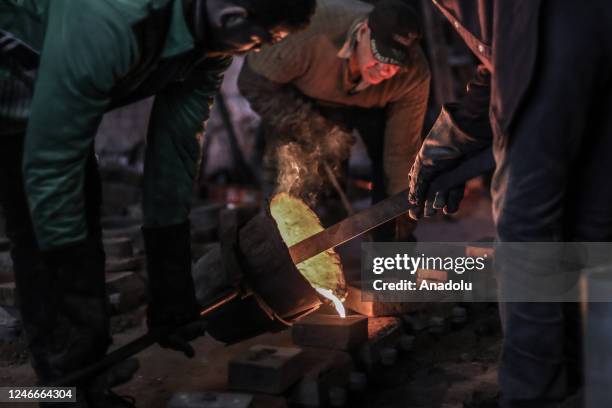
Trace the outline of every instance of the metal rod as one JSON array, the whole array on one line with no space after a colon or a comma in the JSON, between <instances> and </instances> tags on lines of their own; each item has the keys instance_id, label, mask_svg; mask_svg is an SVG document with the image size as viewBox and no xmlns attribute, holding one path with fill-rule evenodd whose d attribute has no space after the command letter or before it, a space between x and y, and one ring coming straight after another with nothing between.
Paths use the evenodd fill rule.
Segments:
<instances>
[{"instance_id":1,"label":"metal rod","mask_svg":"<svg viewBox=\"0 0 612 408\"><path fill-rule=\"evenodd\" d=\"M159 331L157 332L150 332L113 351L97 362L89 366L71 373L51 384L51 386L65 386L78 384L127 359L156 343L164 333ZM200 318L202 319L215 310L236 298L240 296L240 292L237 289L222 296L217 300L204 308L200 313Z\"/></svg>"},{"instance_id":2,"label":"metal rod","mask_svg":"<svg viewBox=\"0 0 612 408\"><path fill-rule=\"evenodd\" d=\"M210 313L240 296L240 291L236 290L224 296L219 300L215 303L203 309L200 313L200 317L204 317Z\"/></svg>"},{"instance_id":3,"label":"metal rod","mask_svg":"<svg viewBox=\"0 0 612 408\"><path fill-rule=\"evenodd\" d=\"M296 265L326 250L333 248L367 232L372 229L409 211L410 207L408 200L408 191L406 190L394 195L321 231L295 244L289 248L291 258ZM465 160L452 171L448 171L434 180L430 187L430 191L447 191L451 188L461 185L470 179L494 168L495 164L490 147Z\"/></svg>"},{"instance_id":4,"label":"metal rod","mask_svg":"<svg viewBox=\"0 0 612 408\"><path fill-rule=\"evenodd\" d=\"M335 189L338 194L343 205L348 214L349 215L353 215L355 212L347 196L342 188L339 183L335 175L332 170L327 163L323 163L324 169L331 183Z\"/></svg>"}]
</instances>

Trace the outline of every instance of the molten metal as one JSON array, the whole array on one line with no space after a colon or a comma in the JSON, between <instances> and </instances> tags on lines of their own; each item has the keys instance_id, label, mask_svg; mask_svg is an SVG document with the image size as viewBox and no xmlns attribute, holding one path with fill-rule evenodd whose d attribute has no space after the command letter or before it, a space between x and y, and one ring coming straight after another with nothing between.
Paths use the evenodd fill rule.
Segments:
<instances>
[{"instance_id":1,"label":"molten metal","mask_svg":"<svg viewBox=\"0 0 612 408\"><path fill-rule=\"evenodd\" d=\"M289 246L301 241L323 230L322 226L316 214L301 200L286 193L278 193L270 202L270 212L276 223L284 242ZM330 249L296 265L299 271L318 292L333 303L340 315L344 317L345 313L342 301L346 298L347 288L342 269L340 258L334 250Z\"/></svg>"},{"instance_id":2,"label":"molten metal","mask_svg":"<svg viewBox=\"0 0 612 408\"><path fill-rule=\"evenodd\" d=\"M321 295L331 301L341 317L344 318L346 317L346 311L342 302L342 301L329 290L320 288L315 288L316 291Z\"/></svg>"}]
</instances>

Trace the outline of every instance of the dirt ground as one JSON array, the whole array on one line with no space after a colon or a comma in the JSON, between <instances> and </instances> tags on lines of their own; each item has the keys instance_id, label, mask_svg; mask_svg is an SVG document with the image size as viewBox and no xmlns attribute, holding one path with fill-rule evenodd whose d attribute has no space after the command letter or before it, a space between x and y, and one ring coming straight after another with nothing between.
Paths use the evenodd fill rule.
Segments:
<instances>
[{"instance_id":1,"label":"dirt ground","mask_svg":"<svg viewBox=\"0 0 612 408\"><path fill-rule=\"evenodd\" d=\"M468 305L468 322L463 328L441 335L432 335L426 329L416 334L415 348L410 352L402 353L397 364L368 379L369 385L366 393L350 396L348 407L354 408L440 408L485 407L482 402L496 395L497 358L500 350L501 338L496 307L491 304ZM189 391L223 390L226 384L228 359L253 344L285 345L290 342L290 331L275 334L267 334L236 345L226 346L206 335L193 343L197 355L192 359L186 359L183 355L154 346L138 354L141 368L131 382L120 387L117 391L136 398L138 407L163 408L174 392ZM493 230L490 213L490 202L478 195L467 196L459 216L451 218L439 217L419 223L417 237L422 241L470 241L492 236ZM0 385L32 386L36 379L28 362L23 340L0 345ZM146 332L143 324L127 329L123 326L114 337L115 348ZM358 254L358 247L347 245L340 254ZM28 408L36 405L20 403L15 408ZM272 408L274 403L263 403L262 407Z\"/></svg>"},{"instance_id":2,"label":"dirt ground","mask_svg":"<svg viewBox=\"0 0 612 408\"><path fill-rule=\"evenodd\" d=\"M368 378L369 384L367 391L360 395L350 395L349 407L362 408L441 408L480 407L480 402L496 395L497 358L500 345L500 331L495 307L488 305L479 305L471 309L469 321L462 329L439 335L430 334L426 329L417 333L414 350L401 354L398 363ZM137 355L141 368L131 382L118 388L118 392L136 398L139 407L163 408L174 392L222 390L226 389L227 363L230 358L255 344L285 346L291 343L289 330L276 334L266 334L236 345L226 346L206 336L194 342L196 357L187 360L183 355L154 346ZM1 368L0 381L2 385L26 386L34 384L35 377L28 363L9 364L5 362ZM142 325L115 336L115 347L123 344L146 331ZM35 407L33 404L17 404L17 408Z\"/></svg>"}]
</instances>

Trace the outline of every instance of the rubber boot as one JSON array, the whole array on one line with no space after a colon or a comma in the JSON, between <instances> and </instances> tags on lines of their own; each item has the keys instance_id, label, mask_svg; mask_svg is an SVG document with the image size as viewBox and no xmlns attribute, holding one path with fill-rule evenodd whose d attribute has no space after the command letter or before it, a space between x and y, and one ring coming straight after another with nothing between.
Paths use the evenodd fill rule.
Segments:
<instances>
[{"instance_id":1,"label":"rubber boot","mask_svg":"<svg viewBox=\"0 0 612 408\"><path fill-rule=\"evenodd\" d=\"M143 231L147 264L149 299L149 305L147 313L147 321L150 331L155 331L162 334L159 344L163 347L182 351L189 357L193 356L193 350L187 342L203 334L203 323L198 322L200 307L196 299L194 284L191 272L191 243L189 222L180 224L162 227L144 227Z\"/></svg>"}]
</instances>

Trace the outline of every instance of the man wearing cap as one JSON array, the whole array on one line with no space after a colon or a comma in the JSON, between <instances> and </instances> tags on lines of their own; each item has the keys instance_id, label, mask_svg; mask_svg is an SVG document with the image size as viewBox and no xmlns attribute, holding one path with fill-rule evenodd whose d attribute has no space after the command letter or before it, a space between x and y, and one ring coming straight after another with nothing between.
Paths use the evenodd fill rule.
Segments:
<instances>
[{"instance_id":1,"label":"man wearing cap","mask_svg":"<svg viewBox=\"0 0 612 408\"><path fill-rule=\"evenodd\" d=\"M421 33L420 19L413 9L400 0L381 0L375 6L356 0L319 0L311 26L280 44L263 48L260 52L247 57L239 78L239 88L256 112L261 116L267 145L264 160L264 177L268 183L276 181L277 166L282 174L282 163L295 146L301 154L292 154L290 166L297 171L296 179L324 179L325 175L316 165L326 161L335 167L349 154L352 130L358 130L372 162L373 200L377 201L407 188L407 174L421 143L421 132L428 99L430 74L426 60L418 43ZM403 239L411 239L413 225L406 216L398 224ZM306 191L292 191L307 196L320 184L297 181Z\"/></svg>"}]
</instances>

